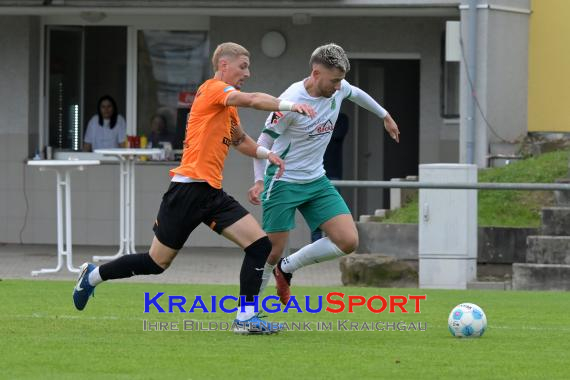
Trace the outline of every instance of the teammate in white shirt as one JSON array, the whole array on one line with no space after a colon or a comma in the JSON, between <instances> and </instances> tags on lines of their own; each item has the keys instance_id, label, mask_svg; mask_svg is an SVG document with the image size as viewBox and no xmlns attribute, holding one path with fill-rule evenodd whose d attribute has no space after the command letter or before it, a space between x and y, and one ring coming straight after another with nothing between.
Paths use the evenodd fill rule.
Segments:
<instances>
[{"instance_id":1,"label":"teammate in white shirt","mask_svg":"<svg viewBox=\"0 0 570 380\"><path fill-rule=\"evenodd\" d=\"M332 43L316 48L310 59L311 73L309 77L290 86L279 98L294 103L306 103L314 108L316 115L313 119L304 118L292 112L274 112L268 117L265 127L258 140L258 144L270 149L284 160L286 169L280 178L276 179L277 166L270 164L266 167L266 160L254 159L255 184L248 192L250 203L263 205L263 227L272 243L272 250L265 266L260 295L266 286L272 271L275 275L278 294L282 303L286 304L290 297L290 283L293 272L305 266L334 259L353 252L358 247L358 233L349 209L343 199L325 175L323 157L339 113L342 101L347 99L372 112L382 119L386 130L395 141L399 143L399 129L389 113L365 92L347 82L344 78L350 67L348 58L341 47ZM326 233L326 237L309 244L292 255L280 260L291 230L295 227L295 209L300 211L312 231L318 227Z\"/></svg>"}]
</instances>

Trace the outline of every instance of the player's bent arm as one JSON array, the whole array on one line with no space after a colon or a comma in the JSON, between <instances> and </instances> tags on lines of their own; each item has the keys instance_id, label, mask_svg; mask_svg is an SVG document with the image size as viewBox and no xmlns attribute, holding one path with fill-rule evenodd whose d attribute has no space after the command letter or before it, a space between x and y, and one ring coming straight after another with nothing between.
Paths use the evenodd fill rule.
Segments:
<instances>
[{"instance_id":1,"label":"player's bent arm","mask_svg":"<svg viewBox=\"0 0 570 380\"><path fill-rule=\"evenodd\" d=\"M242 140L237 143L233 143L234 146L236 150L245 155L253 158L257 157L257 153L258 145L251 137L244 133L243 138Z\"/></svg>"},{"instance_id":2,"label":"player's bent arm","mask_svg":"<svg viewBox=\"0 0 570 380\"><path fill-rule=\"evenodd\" d=\"M254 182L263 181L266 162L265 159L255 157L253 160L254 174ZM265 133L261 133L257 141L257 143L259 146L269 150L273 147L274 140L272 137Z\"/></svg>"},{"instance_id":3,"label":"player's bent arm","mask_svg":"<svg viewBox=\"0 0 570 380\"><path fill-rule=\"evenodd\" d=\"M351 85L351 94L348 99L360 106L377 115L379 118L384 119L389 113L368 94L366 92L355 86Z\"/></svg>"},{"instance_id":4,"label":"player's bent arm","mask_svg":"<svg viewBox=\"0 0 570 380\"><path fill-rule=\"evenodd\" d=\"M242 128L240 124L234 125L231 126L231 143L239 152L243 154L251 157L255 157L255 152L257 148L257 145L254 140L249 137Z\"/></svg>"},{"instance_id":5,"label":"player's bent arm","mask_svg":"<svg viewBox=\"0 0 570 380\"><path fill-rule=\"evenodd\" d=\"M231 141L233 146L241 153L248 156L261 159L267 159L270 152L271 151L263 146L257 144L251 137L247 135L239 124L231 127Z\"/></svg>"}]
</instances>

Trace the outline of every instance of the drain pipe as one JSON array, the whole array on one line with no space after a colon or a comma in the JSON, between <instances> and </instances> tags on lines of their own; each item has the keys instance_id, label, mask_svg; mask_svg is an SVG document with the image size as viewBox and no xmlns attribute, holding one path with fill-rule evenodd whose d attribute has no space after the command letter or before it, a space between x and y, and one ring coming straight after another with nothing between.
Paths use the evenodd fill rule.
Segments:
<instances>
[{"instance_id":1,"label":"drain pipe","mask_svg":"<svg viewBox=\"0 0 570 380\"><path fill-rule=\"evenodd\" d=\"M467 126L466 131L466 156L468 164L473 164L476 162L475 155L476 133L476 121L475 123L476 109L475 99L476 93L476 80L477 38L477 6L478 0L469 0L468 17L468 41L467 46L466 69L470 79L469 96L466 109Z\"/></svg>"}]
</instances>

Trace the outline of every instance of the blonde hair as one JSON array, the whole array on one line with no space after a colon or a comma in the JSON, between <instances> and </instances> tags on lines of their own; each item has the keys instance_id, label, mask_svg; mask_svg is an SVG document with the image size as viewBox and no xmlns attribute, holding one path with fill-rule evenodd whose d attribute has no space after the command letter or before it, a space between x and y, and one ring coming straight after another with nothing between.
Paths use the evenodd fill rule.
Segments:
<instances>
[{"instance_id":1,"label":"blonde hair","mask_svg":"<svg viewBox=\"0 0 570 380\"><path fill-rule=\"evenodd\" d=\"M312 67L315 63L324 65L329 68L337 68L342 71L346 73L350 70L350 64L347 56L345 52L342 47L333 43L330 43L325 45L319 46L312 54L310 60L310 66Z\"/></svg>"},{"instance_id":2,"label":"blonde hair","mask_svg":"<svg viewBox=\"0 0 570 380\"><path fill-rule=\"evenodd\" d=\"M242 46L236 43L230 42L224 42L226 43L219 44L215 50L212 56L212 63L214 72L218 71L218 63L222 57L230 57L235 58L244 55L250 57L249 51Z\"/></svg>"}]
</instances>

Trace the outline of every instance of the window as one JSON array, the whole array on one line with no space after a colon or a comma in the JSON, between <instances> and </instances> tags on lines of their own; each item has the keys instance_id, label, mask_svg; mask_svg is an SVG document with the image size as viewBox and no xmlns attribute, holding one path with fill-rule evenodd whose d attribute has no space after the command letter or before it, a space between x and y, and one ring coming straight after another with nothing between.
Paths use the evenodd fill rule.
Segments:
<instances>
[{"instance_id":1,"label":"window","mask_svg":"<svg viewBox=\"0 0 570 380\"><path fill-rule=\"evenodd\" d=\"M82 98L82 82L83 74L81 69L83 65L82 49L83 41L83 28L67 27L49 29L49 72L48 76L49 96L49 145L60 148L79 150L80 146L82 117L78 114L83 111Z\"/></svg>"},{"instance_id":2,"label":"window","mask_svg":"<svg viewBox=\"0 0 570 380\"><path fill-rule=\"evenodd\" d=\"M442 116L445 118L459 118L459 67L459 62L445 62L443 69L443 87Z\"/></svg>"},{"instance_id":3,"label":"window","mask_svg":"<svg viewBox=\"0 0 570 380\"><path fill-rule=\"evenodd\" d=\"M460 33L460 23L457 21L447 21L445 30L442 35L441 52L442 75L441 92L441 97L442 117L447 118L458 118L460 113L459 107L460 89L460 70L461 48L459 41Z\"/></svg>"},{"instance_id":4,"label":"window","mask_svg":"<svg viewBox=\"0 0 570 380\"><path fill-rule=\"evenodd\" d=\"M47 26L47 66L46 70L48 101L47 99L49 145L59 150L81 151L83 144L83 137L87 123L91 117L97 113L97 104L100 97L108 94L116 100L119 114L125 115L126 91L126 27L117 27Z\"/></svg>"},{"instance_id":5,"label":"window","mask_svg":"<svg viewBox=\"0 0 570 380\"><path fill-rule=\"evenodd\" d=\"M147 136L149 142L154 145L164 141L171 142L175 149L181 149L185 131L187 115L195 94L199 85L208 77L209 71L207 32L151 30L139 30L137 38L137 134Z\"/></svg>"},{"instance_id":6,"label":"window","mask_svg":"<svg viewBox=\"0 0 570 380\"><path fill-rule=\"evenodd\" d=\"M129 33L127 26L92 26L48 25L46 29L46 120L47 144L60 151L83 151L83 139L88 122L97 112L98 99L108 94L116 101L119 114L126 118L128 134L146 135L155 146L164 141L171 142L174 149L181 148L185 131L187 115L198 87L210 74L208 31L181 31L131 28L134 34ZM137 66L127 67L127 57L132 57ZM157 135L157 121L164 126ZM131 78L137 81L127 83Z\"/></svg>"}]
</instances>

